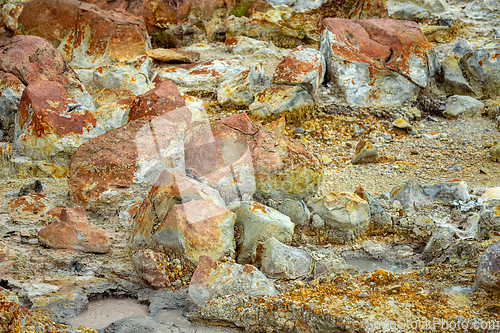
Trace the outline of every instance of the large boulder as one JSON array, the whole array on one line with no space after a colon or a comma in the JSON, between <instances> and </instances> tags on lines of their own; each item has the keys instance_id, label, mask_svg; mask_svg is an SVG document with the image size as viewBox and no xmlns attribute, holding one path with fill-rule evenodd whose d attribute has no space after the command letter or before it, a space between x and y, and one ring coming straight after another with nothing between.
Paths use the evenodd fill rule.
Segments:
<instances>
[{"instance_id":1,"label":"large boulder","mask_svg":"<svg viewBox=\"0 0 500 333\"><path fill-rule=\"evenodd\" d=\"M498 98L500 95L500 62L497 57L500 53L500 44L496 41L481 47L467 54L461 59L461 63L464 69L465 74L477 94L485 98ZM498 4L498 1L494 1Z\"/></svg>"},{"instance_id":2,"label":"large boulder","mask_svg":"<svg viewBox=\"0 0 500 333\"><path fill-rule=\"evenodd\" d=\"M127 209L130 204L142 201L165 168L184 172L184 132L191 122L191 112L186 108L181 108L157 117L144 117L88 141L79 148L74 154L69 167L68 180L71 195L74 201L88 210L104 215L113 214Z\"/></svg>"},{"instance_id":3,"label":"large boulder","mask_svg":"<svg viewBox=\"0 0 500 333\"><path fill-rule=\"evenodd\" d=\"M212 127L212 131L204 130L186 145L186 168L198 176L204 178L213 186L217 187L227 203L236 201L237 197L243 198L245 193L251 196L255 192L258 196L275 199L294 198L306 200L315 193L317 187L322 177L322 163L300 143L283 135L268 130L254 121L250 120L246 114L240 113L215 122ZM232 194L225 194L232 190Z\"/></svg>"},{"instance_id":4,"label":"large boulder","mask_svg":"<svg viewBox=\"0 0 500 333\"><path fill-rule=\"evenodd\" d=\"M252 263L256 256L256 250L258 245L273 237L280 242L288 244L291 242L295 225L291 221L289 217L270 207L265 206L256 202L245 202L233 210L237 215L235 224L238 230L241 235L237 241L240 251L237 258L237 262L243 264Z\"/></svg>"},{"instance_id":5,"label":"large boulder","mask_svg":"<svg viewBox=\"0 0 500 333\"><path fill-rule=\"evenodd\" d=\"M359 106L367 106L371 105L384 106L398 105L414 97L421 88L425 88L429 81L429 74L425 52L430 46L417 23L413 22L388 19L349 20L337 18L328 18L323 20L320 47L327 63L327 77L342 94L348 104Z\"/></svg>"},{"instance_id":6,"label":"large boulder","mask_svg":"<svg viewBox=\"0 0 500 333\"><path fill-rule=\"evenodd\" d=\"M103 231L95 226L91 225L86 216L85 210L82 207L78 206L74 208L63 208L56 221L41 229L38 234L38 238L40 243L45 246L58 249L68 249L85 252L98 253L105 253L109 251L111 244L108 238Z\"/></svg>"},{"instance_id":7,"label":"large boulder","mask_svg":"<svg viewBox=\"0 0 500 333\"><path fill-rule=\"evenodd\" d=\"M206 255L216 260L226 257L234 257L234 243L233 234L235 215L224 207L224 202L216 190L193 179L180 172L172 172L166 169L161 175L143 202L135 215L130 241L133 249L148 247L155 250L168 249L181 253L193 263L197 263L200 255Z\"/></svg>"},{"instance_id":8,"label":"large boulder","mask_svg":"<svg viewBox=\"0 0 500 333\"><path fill-rule=\"evenodd\" d=\"M68 165L70 159L78 147L89 139L104 133L104 129L99 125L91 112L84 109L77 103L69 97L64 88L60 83L48 81L35 81L27 86L22 95L15 126L15 144L24 154L35 159L51 161L63 165Z\"/></svg>"},{"instance_id":9,"label":"large boulder","mask_svg":"<svg viewBox=\"0 0 500 333\"><path fill-rule=\"evenodd\" d=\"M34 36L24 36L20 35L12 38L9 43L0 48L0 70L14 75L25 85L37 81L52 81L60 83L64 88L69 96L91 112L95 110L91 97L74 71L68 65L60 53L46 40L42 38Z\"/></svg>"},{"instance_id":10,"label":"large boulder","mask_svg":"<svg viewBox=\"0 0 500 333\"><path fill-rule=\"evenodd\" d=\"M180 1L158 0L156 1L146 1L144 4L144 19L153 37L159 42L171 47L177 47L207 40L211 41L220 39L226 32L227 19L234 0L186 0Z\"/></svg>"},{"instance_id":11,"label":"large boulder","mask_svg":"<svg viewBox=\"0 0 500 333\"><path fill-rule=\"evenodd\" d=\"M39 36L51 42L63 56L72 67L85 68L90 68L133 59L145 54L146 50L150 48L149 38L144 22L139 18L124 11L106 11L95 5L75 0L35 0L26 4L19 19L22 32L27 35L34 35Z\"/></svg>"},{"instance_id":12,"label":"large boulder","mask_svg":"<svg viewBox=\"0 0 500 333\"><path fill-rule=\"evenodd\" d=\"M0 71L0 141L8 141L12 142L14 138L15 119L15 115L17 112L22 94L26 86L16 77L12 74L3 72Z\"/></svg>"},{"instance_id":13,"label":"large boulder","mask_svg":"<svg viewBox=\"0 0 500 333\"><path fill-rule=\"evenodd\" d=\"M189 297L197 306L201 306L208 301L215 298L231 295L264 296L275 296L277 292L272 281L270 280L256 268L250 265L240 265L235 263L214 261L210 257L202 256L196 269L189 286Z\"/></svg>"}]
</instances>

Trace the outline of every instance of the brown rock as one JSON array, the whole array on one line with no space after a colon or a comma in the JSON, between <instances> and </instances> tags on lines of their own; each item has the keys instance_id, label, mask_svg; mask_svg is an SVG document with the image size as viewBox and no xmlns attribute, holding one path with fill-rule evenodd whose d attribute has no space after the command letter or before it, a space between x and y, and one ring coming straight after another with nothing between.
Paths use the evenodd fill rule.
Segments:
<instances>
[{"instance_id":1,"label":"brown rock","mask_svg":"<svg viewBox=\"0 0 500 333\"><path fill-rule=\"evenodd\" d=\"M179 1L158 0L154 1L146 1L144 5L144 18L149 30L156 39L166 41L165 45L176 47L193 43L204 39L213 40L219 36L223 36L226 31L226 21L234 1L232 0L185 0Z\"/></svg>"},{"instance_id":2,"label":"brown rock","mask_svg":"<svg viewBox=\"0 0 500 333\"><path fill-rule=\"evenodd\" d=\"M152 116L158 116L169 112L177 108L184 107L186 105L182 96L179 92L174 84L170 81L164 81L156 87L152 89L144 94L137 96L131 105L128 117L128 123L143 117Z\"/></svg>"},{"instance_id":3,"label":"brown rock","mask_svg":"<svg viewBox=\"0 0 500 333\"><path fill-rule=\"evenodd\" d=\"M68 183L71 195L74 201L89 210L102 214L115 214L117 210L126 210L130 204L138 201L145 197L160 174L166 168L173 170L184 171L184 130L190 125L191 113L187 108L181 108L158 117L144 117L130 123L84 143L74 154L69 167Z\"/></svg>"},{"instance_id":4,"label":"brown rock","mask_svg":"<svg viewBox=\"0 0 500 333\"><path fill-rule=\"evenodd\" d=\"M201 131L199 135L186 144L186 168L191 169L193 173L206 178L211 185L217 187L222 194L223 198L228 202L219 182L224 179L233 179L233 184L237 184L240 194L253 195L251 181L254 185L253 189L262 197L280 198L293 197L307 198L314 193L322 177L322 164L314 155L307 151L304 145L295 140L268 130L254 121L250 120L246 114L242 113L215 122L212 127L212 134L208 131Z\"/></svg>"},{"instance_id":5,"label":"brown rock","mask_svg":"<svg viewBox=\"0 0 500 333\"><path fill-rule=\"evenodd\" d=\"M369 142L362 140L356 145L355 152L352 158L352 164L367 163L378 162L379 158L378 149Z\"/></svg>"},{"instance_id":6,"label":"brown rock","mask_svg":"<svg viewBox=\"0 0 500 333\"><path fill-rule=\"evenodd\" d=\"M142 20L124 11L106 11L94 5L76 0L33 0L26 5L18 21L23 25L23 33L40 36L51 42L73 66L84 68L94 67L120 61L132 60L144 54L148 46L147 30Z\"/></svg>"},{"instance_id":7,"label":"brown rock","mask_svg":"<svg viewBox=\"0 0 500 333\"><path fill-rule=\"evenodd\" d=\"M53 81L61 84L64 88L69 96L80 103L91 112L95 109L90 96L76 74L68 65L60 53L46 40L42 38L33 36L23 36L19 35L12 38L9 43L0 48L0 70L14 75L25 85L38 81Z\"/></svg>"},{"instance_id":8,"label":"brown rock","mask_svg":"<svg viewBox=\"0 0 500 333\"><path fill-rule=\"evenodd\" d=\"M62 85L56 82L44 81L35 81L27 86L22 95L19 107L16 128L17 135L15 139L16 145L22 149L25 154L35 159L48 160L66 165L78 146L90 138L104 133L103 127L98 126L95 117L90 111L81 109L76 102L69 97Z\"/></svg>"},{"instance_id":9,"label":"brown rock","mask_svg":"<svg viewBox=\"0 0 500 333\"><path fill-rule=\"evenodd\" d=\"M164 62L183 63L194 63L200 59L200 55L198 52L181 50L179 49L171 49L157 48L159 49L154 49L146 51L146 54L150 57L158 61Z\"/></svg>"},{"instance_id":10,"label":"brown rock","mask_svg":"<svg viewBox=\"0 0 500 333\"><path fill-rule=\"evenodd\" d=\"M144 0L82 0L85 2L94 4L107 11L113 10L118 11L126 11L138 17L142 17L143 13Z\"/></svg>"},{"instance_id":11,"label":"brown rock","mask_svg":"<svg viewBox=\"0 0 500 333\"><path fill-rule=\"evenodd\" d=\"M96 227L91 225L87 219L85 211L82 207L78 206L74 208L66 208L62 209L59 219L39 231L38 236L39 242L45 246L60 249L70 249L78 251L96 253L105 253L109 251L111 243L103 231Z\"/></svg>"},{"instance_id":12,"label":"brown rock","mask_svg":"<svg viewBox=\"0 0 500 333\"><path fill-rule=\"evenodd\" d=\"M18 197L10 200L7 205L8 205L9 212L13 213L15 212L19 213L40 214L45 212L48 210L47 205L48 201L46 193L31 193L31 194Z\"/></svg>"}]
</instances>

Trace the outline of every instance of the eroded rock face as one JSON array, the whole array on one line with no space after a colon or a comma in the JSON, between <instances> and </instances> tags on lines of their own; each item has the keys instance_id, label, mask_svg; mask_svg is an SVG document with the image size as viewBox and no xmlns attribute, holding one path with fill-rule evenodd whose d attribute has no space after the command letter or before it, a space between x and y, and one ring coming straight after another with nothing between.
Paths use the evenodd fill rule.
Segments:
<instances>
[{"instance_id":1,"label":"eroded rock face","mask_svg":"<svg viewBox=\"0 0 500 333\"><path fill-rule=\"evenodd\" d=\"M226 33L226 21L234 1L232 0L218 0L214 1L204 0L199 1L195 0L170 1L166 0L156 0L151 2L147 0L144 4L144 18L149 30L155 38L170 47L177 47L194 43L205 40L213 41L218 39Z\"/></svg>"},{"instance_id":2,"label":"eroded rock face","mask_svg":"<svg viewBox=\"0 0 500 333\"><path fill-rule=\"evenodd\" d=\"M51 42L63 56L72 67L85 68L90 68L133 59L145 54L146 50L150 48L150 43L146 28L142 20L124 11L106 11L94 5L76 0L36 0L28 3L25 7L19 19L24 34L40 36Z\"/></svg>"},{"instance_id":3,"label":"eroded rock face","mask_svg":"<svg viewBox=\"0 0 500 333\"><path fill-rule=\"evenodd\" d=\"M208 301L212 299L228 295L241 295L256 296L260 295L273 296L277 294L277 292L272 281L266 278L258 269L251 265L240 265L235 263L214 261L209 257L202 255L189 286L189 296L197 306L201 306Z\"/></svg>"},{"instance_id":4,"label":"eroded rock face","mask_svg":"<svg viewBox=\"0 0 500 333\"><path fill-rule=\"evenodd\" d=\"M191 170L195 174L206 179L213 186L217 187L226 201L241 200L246 192L250 197L254 192L261 197L280 199L292 197L306 199L314 193L322 177L322 163L300 143L287 137L268 130L250 119L243 113L228 117L214 123L211 132L204 130L186 145L186 168ZM233 191L235 186L223 190L221 186L225 186L226 178L229 182L236 181L240 189L240 194L233 194L226 198L224 192ZM252 193L252 186L249 181L255 184Z\"/></svg>"},{"instance_id":5,"label":"eroded rock face","mask_svg":"<svg viewBox=\"0 0 500 333\"><path fill-rule=\"evenodd\" d=\"M184 172L184 132L191 121L191 112L185 108L181 108L158 117L149 117L141 118L126 125L93 139L89 140L76 151L69 166L68 183L73 200L88 210L102 214L114 214L118 211L125 210L133 203L142 201L164 169L176 170Z\"/></svg>"},{"instance_id":6,"label":"eroded rock face","mask_svg":"<svg viewBox=\"0 0 500 333\"><path fill-rule=\"evenodd\" d=\"M82 108L79 104L70 98L61 84L49 81L35 81L27 86L22 95L18 111L17 120L15 126L15 145L28 156L35 159L52 161L66 166L78 147L89 139L104 133L104 129L99 125L91 112Z\"/></svg>"},{"instance_id":7,"label":"eroded rock face","mask_svg":"<svg viewBox=\"0 0 500 333\"><path fill-rule=\"evenodd\" d=\"M500 55L500 47L498 43L493 42L477 49L466 55L461 59L461 63L464 69L465 74L470 80L470 82L476 93L480 96L488 98L498 98L500 95L500 61L498 60Z\"/></svg>"},{"instance_id":8,"label":"eroded rock face","mask_svg":"<svg viewBox=\"0 0 500 333\"><path fill-rule=\"evenodd\" d=\"M60 249L69 249L86 252L99 253L105 253L109 251L111 245L109 239L102 230L90 224L86 216L85 211L82 207L78 206L74 208L63 208L57 220L39 231L38 236L39 242L45 246Z\"/></svg>"},{"instance_id":9,"label":"eroded rock face","mask_svg":"<svg viewBox=\"0 0 500 333\"><path fill-rule=\"evenodd\" d=\"M386 106L397 105L415 96L419 89L428 86L429 76L425 51L429 45L423 33L415 22L386 19L352 20L329 18L323 20L320 46L327 63L327 73L328 79L341 89L347 102L352 105L364 106L371 105Z\"/></svg>"},{"instance_id":10,"label":"eroded rock face","mask_svg":"<svg viewBox=\"0 0 500 333\"><path fill-rule=\"evenodd\" d=\"M9 43L0 48L0 70L14 75L25 85L38 81L52 81L60 83L64 88L69 96L91 112L95 110L91 97L73 70L68 65L60 53L46 40L42 38L34 36L25 36L19 35L12 38Z\"/></svg>"}]
</instances>

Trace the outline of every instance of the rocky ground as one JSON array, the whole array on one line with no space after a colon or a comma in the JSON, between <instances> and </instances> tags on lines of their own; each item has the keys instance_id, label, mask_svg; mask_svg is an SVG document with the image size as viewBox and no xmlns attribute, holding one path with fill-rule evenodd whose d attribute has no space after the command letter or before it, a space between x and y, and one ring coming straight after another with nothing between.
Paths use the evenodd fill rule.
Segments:
<instances>
[{"instance_id":1,"label":"rocky ground","mask_svg":"<svg viewBox=\"0 0 500 333\"><path fill-rule=\"evenodd\" d=\"M496 1L371 1L287 2L238 1L229 6L226 1L197 2L205 16L188 15L191 8L161 0L157 11L139 1L88 1L98 6L71 0L55 4L40 0L29 3L15 0L0 4L0 129L0 328L7 332L95 332L93 328L69 325L95 299L131 298L148 307L148 314L117 321L98 332L391 332L438 331L500 332L499 274L500 200L500 104L499 100L500 4ZM381 44L393 45L389 55L361 37L371 28L353 25L356 19L389 17L407 22L405 26L378 26L370 40L382 39L401 28L405 31ZM167 55L149 53L156 47L176 48L176 55ZM472 97L453 110L451 95ZM406 35L414 36L415 49L404 49ZM490 66L483 74L469 59ZM51 19L61 23L58 29L46 28ZM331 17L346 18L333 24L322 19ZM52 17L38 15L50 7ZM30 34L48 39L26 39ZM183 24L171 19L183 16Z\"/></svg>"}]
</instances>

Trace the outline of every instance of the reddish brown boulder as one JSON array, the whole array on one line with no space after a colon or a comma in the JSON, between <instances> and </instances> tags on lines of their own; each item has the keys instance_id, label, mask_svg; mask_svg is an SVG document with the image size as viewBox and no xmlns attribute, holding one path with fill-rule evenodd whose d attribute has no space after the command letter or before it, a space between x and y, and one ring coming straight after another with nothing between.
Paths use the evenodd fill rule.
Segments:
<instances>
[{"instance_id":1,"label":"reddish brown boulder","mask_svg":"<svg viewBox=\"0 0 500 333\"><path fill-rule=\"evenodd\" d=\"M164 81L149 91L144 94L137 96L130 106L130 110L128 116L128 123L143 117L161 115L169 112L177 108L186 106L186 103L174 84L170 81Z\"/></svg>"},{"instance_id":2,"label":"reddish brown boulder","mask_svg":"<svg viewBox=\"0 0 500 333\"><path fill-rule=\"evenodd\" d=\"M120 11L126 11L136 16L142 17L143 13L144 0L82 0L85 2L94 4L107 11L113 10Z\"/></svg>"},{"instance_id":3,"label":"reddish brown boulder","mask_svg":"<svg viewBox=\"0 0 500 333\"><path fill-rule=\"evenodd\" d=\"M43 37L52 43L62 54L66 60L74 67L87 68L105 65L118 61L128 61L144 54L149 45L146 27L141 19L124 11L106 11L94 5L76 0L33 0L26 5L19 19L23 33Z\"/></svg>"},{"instance_id":4,"label":"reddish brown boulder","mask_svg":"<svg viewBox=\"0 0 500 333\"><path fill-rule=\"evenodd\" d=\"M44 81L37 81L28 85L22 95L18 111L15 143L26 155L36 159L48 160L67 165L72 155L80 145L88 139L104 133L103 128L99 125L91 112L83 109L73 100L69 97L62 85L56 82Z\"/></svg>"},{"instance_id":5,"label":"reddish brown boulder","mask_svg":"<svg viewBox=\"0 0 500 333\"><path fill-rule=\"evenodd\" d=\"M143 199L156 181L161 172L166 168L172 170L184 171L184 131L190 123L191 112L185 108L180 108L160 116L141 118L84 143L74 154L69 167L68 182L71 195L74 201L86 209L105 216L127 209L130 205Z\"/></svg>"},{"instance_id":6,"label":"reddish brown boulder","mask_svg":"<svg viewBox=\"0 0 500 333\"><path fill-rule=\"evenodd\" d=\"M202 131L186 145L186 169L190 169L195 174L206 179L213 186L217 187L227 203L235 201L233 196L225 197L225 193L234 189L235 195L253 194L252 189L260 196L278 199L290 197L294 197L307 199L314 193L322 177L322 164L304 145L297 141L266 129L259 124L249 119L246 114L242 113L220 120L213 124L212 131Z\"/></svg>"},{"instance_id":7,"label":"reddish brown boulder","mask_svg":"<svg viewBox=\"0 0 500 333\"><path fill-rule=\"evenodd\" d=\"M58 249L70 249L84 252L99 253L105 253L109 251L111 245L108 238L102 230L90 224L86 216L85 211L82 207L78 206L74 208L63 208L57 220L39 231L38 236L39 241L42 245Z\"/></svg>"},{"instance_id":8,"label":"reddish brown boulder","mask_svg":"<svg viewBox=\"0 0 500 333\"><path fill-rule=\"evenodd\" d=\"M328 78L344 92L344 96L347 102L354 105L397 105L415 96L419 89L427 86L430 76L427 64L426 51L430 46L416 22L387 19L352 20L333 18L326 18L322 23L321 50L326 59Z\"/></svg>"},{"instance_id":9,"label":"reddish brown boulder","mask_svg":"<svg viewBox=\"0 0 500 333\"><path fill-rule=\"evenodd\" d=\"M220 36L224 36L226 29L226 21L231 9L234 0L184 0L180 1L162 0L155 1L146 1L144 5L144 18L149 30L156 39L165 41L168 46L178 47L184 45L188 45L204 39L213 40Z\"/></svg>"},{"instance_id":10,"label":"reddish brown boulder","mask_svg":"<svg viewBox=\"0 0 500 333\"><path fill-rule=\"evenodd\" d=\"M22 196L12 199L8 203L8 208L10 213L20 213L39 214L47 212L48 208L47 207L48 201L46 193L30 193L32 194Z\"/></svg>"},{"instance_id":11,"label":"reddish brown boulder","mask_svg":"<svg viewBox=\"0 0 500 333\"><path fill-rule=\"evenodd\" d=\"M52 81L60 83L64 88L70 97L81 104L91 112L95 109L90 96L74 71L68 65L60 53L46 40L40 37L19 35L12 38L9 43L0 48L0 70L14 75L25 85L38 81Z\"/></svg>"}]
</instances>

